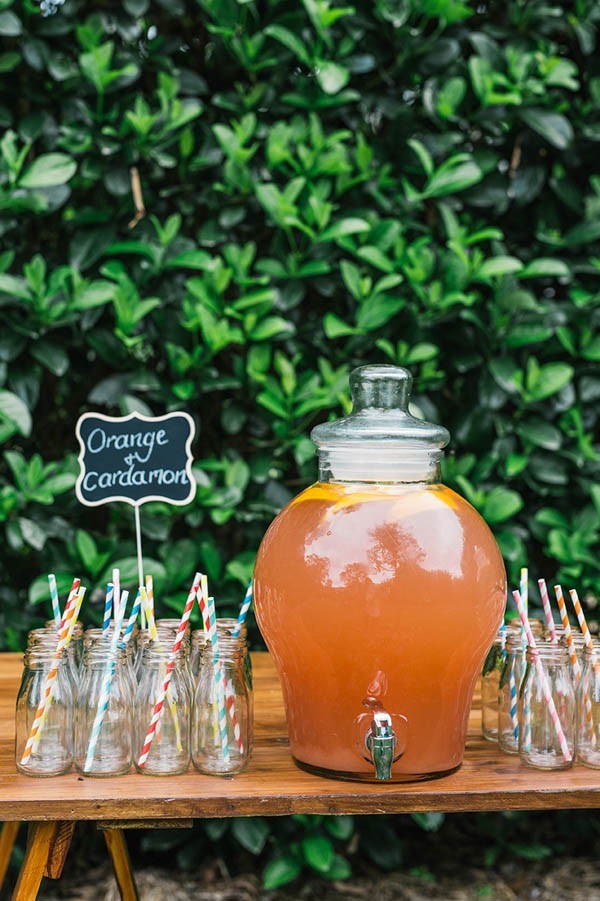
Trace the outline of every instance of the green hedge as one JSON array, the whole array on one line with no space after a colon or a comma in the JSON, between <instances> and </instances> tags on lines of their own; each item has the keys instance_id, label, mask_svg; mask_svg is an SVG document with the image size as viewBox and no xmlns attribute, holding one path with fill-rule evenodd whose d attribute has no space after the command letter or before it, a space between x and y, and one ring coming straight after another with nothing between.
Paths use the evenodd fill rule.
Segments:
<instances>
[{"instance_id":1,"label":"green hedge","mask_svg":"<svg viewBox=\"0 0 600 901\"><path fill-rule=\"evenodd\" d=\"M199 420L196 500L183 510L153 503L142 510L144 545L161 604L178 608L194 567L208 570L223 611L238 607L259 540L276 511L316 474L313 450L307 436L312 424L349 407L347 372L361 362L387 361L408 366L415 373L417 409L447 426L454 436L443 475L485 515L503 549L512 583L520 565L591 594L600 587L598 414L600 395L600 168L600 65L596 42L600 11L596 3L473 3L460 0L363 0L349 7L322 0L246 2L242 0L131 0L49 5L1 0L0 189L2 248L0 259L0 436L3 446L0 516L3 525L0 645L20 648L26 630L50 612L44 576L53 570L65 584L74 572L96 588L87 611L101 612L100 589L115 559L134 580L134 529L130 507L80 508L73 496L76 462L75 420L82 411L161 413L186 408ZM137 171L146 214L135 212L132 167Z\"/></svg>"},{"instance_id":2,"label":"green hedge","mask_svg":"<svg viewBox=\"0 0 600 901\"><path fill-rule=\"evenodd\" d=\"M0 478L0 648L22 648L27 630L50 614L45 574L55 571L63 588L75 573L93 588L86 618L100 618L106 572L120 559L125 583L135 581L133 516L129 506L83 508L75 502L76 418L90 408L114 415L189 410L200 424L195 450L198 495L186 509L155 504L142 508L143 541L162 613L178 609L195 567L208 571L222 613L237 610L263 530L282 505L316 475L310 425L349 408L348 373L357 363L390 361L414 372L418 411L447 425L453 437L443 476L481 510L498 537L513 585L521 565L591 596L598 595L600 335L600 59L597 38L600 10L593 0L548 4L547 0L360 0L350 7L323 0L104 0L100 2L0 0L0 441L3 445ZM263 876L269 887L290 880L306 865L333 878L347 876L346 845L355 827L350 819L299 817L272 831L264 819L210 825L190 843L191 850L228 830L249 853L270 856ZM361 820L361 848L379 866L399 866L405 821ZM442 818L421 814L420 827L436 829Z\"/></svg>"}]
</instances>

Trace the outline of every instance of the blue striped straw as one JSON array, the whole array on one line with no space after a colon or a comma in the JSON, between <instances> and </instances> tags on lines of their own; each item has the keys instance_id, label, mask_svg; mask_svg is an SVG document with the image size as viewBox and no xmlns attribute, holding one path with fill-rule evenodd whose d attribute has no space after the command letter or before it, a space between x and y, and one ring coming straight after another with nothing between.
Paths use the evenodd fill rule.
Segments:
<instances>
[{"instance_id":1,"label":"blue striped straw","mask_svg":"<svg viewBox=\"0 0 600 901\"><path fill-rule=\"evenodd\" d=\"M138 591L132 609L132 611L123 635L123 644L127 644L131 638L139 612L143 602L145 602L145 598L146 592L143 586L138 589Z\"/></svg>"},{"instance_id":2,"label":"blue striped straw","mask_svg":"<svg viewBox=\"0 0 600 901\"><path fill-rule=\"evenodd\" d=\"M107 586L104 609L102 630L104 639L108 636L112 614L113 605L114 587L113 583L109 582Z\"/></svg>"},{"instance_id":3,"label":"blue striped straw","mask_svg":"<svg viewBox=\"0 0 600 901\"><path fill-rule=\"evenodd\" d=\"M56 628L60 628L62 618L61 614L59 598L57 587L56 579L54 574L49 574L48 579L52 605L53 612Z\"/></svg>"},{"instance_id":4,"label":"blue striped straw","mask_svg":"<svg viewBox=\"0 0 600 901\"><path fill-rule=\"evenodd\" d=\"M527 567L522 567L520 571L520 586L519 591L521 599L523 603L526 614L528 614L528 571Z\"/></svg>"},{"instance_id":5,"label":"blue striped straw","mask_svg":"<svg viewBox=\"0 0 600 901\"><path fill-rule=\"evenodd\" d=\"M90 736L84 768L84 772L89 772L92 766L96 747L110 700L113 676L115 671L115 664L118 645L126 608L128 592L124 591L121 598L112 636L108 659L103 676L97 710Z\"/></svg>"},{"instance_id":6,"label":"blue striped straw","mask_svg":"<svg viewBox=\"0 0 600 901\"><path fill-rule=\"evenodd\" d=\"M239 612L237 622L233 630L233 637L238 637L245 621L252 602L253 586L253 582L251 578L246 593Z\"/></svg>"}]
</instances>

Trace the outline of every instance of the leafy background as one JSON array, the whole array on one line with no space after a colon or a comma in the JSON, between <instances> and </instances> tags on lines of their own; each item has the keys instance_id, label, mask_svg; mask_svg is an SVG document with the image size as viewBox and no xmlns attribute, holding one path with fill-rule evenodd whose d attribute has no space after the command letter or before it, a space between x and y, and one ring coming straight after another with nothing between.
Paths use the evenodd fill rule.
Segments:
<instances>
[{"instance_id":1,"label":"leafy background","mask_svg":"<svg viewBox=\"0 0 600 901\"><path fill-rule=\"evenodd\" d=\"M415 377L414 410L449 427L453 438L443 477L481 511L496 534L513 585L520 566L577 589L593 609L600 585L599 531L600 269L600 74L597 2L361 0L348 7L328 0L105 0L101 2L0 0L0 317L0 520L3 530L0 585L0 648L17 649L50 611L44 575L54 570L64 591L74 573L90 586L89 620L99 620L107 571L120 560L124 582L135 579L133 519L128 505L86 509L75 502L76 452L74 421L86 409L114 415L188 410L200 426L195 449L196 499L185 509L149 504L141 511L146 568L153 572L161 612L176 610L195 567L209 572L222 614L237 610L263 530L283 504L316 476L310 425L349 409L348 373L357 363L390 362L410 367ZM270 884L285 881L306 865L342 876L348 861L335 850L358 827L292 820ZM245 845L258 855L275 841L264 823ZM315 832L320 852L304 840Z\"/></svg>"}]
</instances>

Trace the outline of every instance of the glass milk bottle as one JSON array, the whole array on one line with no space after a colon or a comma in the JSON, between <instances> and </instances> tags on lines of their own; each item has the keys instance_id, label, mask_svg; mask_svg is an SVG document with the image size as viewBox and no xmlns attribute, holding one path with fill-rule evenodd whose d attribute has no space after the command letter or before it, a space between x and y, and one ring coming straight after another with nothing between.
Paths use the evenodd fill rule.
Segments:
<instances>
[{"instance_id":1,"label":"glass milk bottle","mask_svg":"<svg viewBox=\"0 0 600 901\"><path fill-rule=\"evenodd\" d=\"M80 773L91 776L107 776L124 774L130 770L132 761L133 717L133 699L131 682L125 648L118 648L115 656L111 654L109 641L100 637L97 641L89 643L84 649L83 672L75 705L75 766Z\"/></svg>"},{"instance_id":2,"label":"glass milk bottle","mask_svg":"<svg viewBox=\"0 0 600 901\"><path fill-rule=\"evenodd\" d=\"M526 668L519 696L519 757L522 763L541 769L566 769L573 765L575 746L575 693L567 649L557 644L540 643L536 649L528 647L526 653Z\"/></svg>"},{"instance_id":3,"label":"glass milk bottle","mask_svg":"<svg viewBox=\"0 0 600 901\"><path fill-rule=\"evenodd\" d=\"M257 621L280 675L285 702L291 752L298 765L313 772L338 778L404 781L436 777L451 772L461 764L474 685L505 610L506 585L503 562L492 533L480 515L466 501L439 481L439 463L450 436L444 427L414 418L408 411L411 376L407 370L391 366L365 366L353 371L350 378L353 410L349 417L317 426L311 434L319 453L319 480L289 503L269 527L258 552L254 575L254 602Z\"/></svg>"},{"instance_id":4,"label":"glass milk bottle","mask_svg":"<svg viewBox=\"0 0 600 901\"><path fill-rule=\"evenodd\" d=\"M580 680L576 688L576 753L577 761L588 767L600 769L600 645L597 641L590 647L585 647L582 654L583 660L583 666Z\"/></svg>"},{"instance_id":5,"label":"glass milk bottle","mask_svg":"<svg viewBox=\"0 0 600 901\"><path fill-rule=\"evenodd\" d=\"M162 710L144 766L138 766L138 759L144 745L156 704L164 684L171 651L156 642L149 642L144 651L141 675L135 703L135 762L138 772L148 775L173 775L185 772L188 768L191 759L190 744L190 723L193 696L186 671L187 667L185 656L180 653L175 660L167 693L164 699Z\"/></svg>"},{"instance_id":6,"label":"glass milk bottle","mask_svg":"<svg viewBox=\"0 0 600 901\"><path fill-rule=\"evenodd\" d=\"M54 655L57 647L57 633L44 635L44 630L36 630L38 637L30 636L30 644L24 658L24 668L16 706L16 722L15 759L17 769L24 774L34 776L53 776L68 772L72 765L73 699L67 650L63 652L61 659L57 661ZM37 723L34 742L28 746L28 740L32 734L32 728L37 719ZM48 701L43 713L39 712L40 703L48 696Z\"/></svg>"},{"instance_id":7,"label":"glass milk bottle","mask_svg":"<svg viewBox=\"0 0 600 901\"><path fill-rule=\"evenodd\" d=\"M218 662L211 644L202 647L192 723L192 756L194 764L200 772L216 775L233 775L244 770L248 762L251 745L251 729L248 690L244 669L244 655L236 640L227 641L220 639Z\"/></svg>"}]
</instances>

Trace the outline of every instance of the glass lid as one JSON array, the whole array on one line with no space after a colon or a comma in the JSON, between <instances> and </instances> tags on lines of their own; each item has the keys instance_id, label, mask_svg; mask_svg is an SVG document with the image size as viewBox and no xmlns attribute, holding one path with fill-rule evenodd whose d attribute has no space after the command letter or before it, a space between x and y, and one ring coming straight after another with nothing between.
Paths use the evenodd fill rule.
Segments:
<instances>
[{"instance_id":1,"label":"glass lid","mask_svg":"<svg viewBox=\"0 0 600 901\"><path fill-rule=\"evenodd\" d=\"M361 442L376 443L381 446L404 446L408 448L440 449L446 446L450 439L450 433L444 427L412 416L408 411L412 380L412 376L407 369L390 365L366 365L354 369L350 375L350 388L353 405L351 414L340 419L318 425L311 430L311 438L318 447L351 446Z\"/></svg>"}]
</instances>

